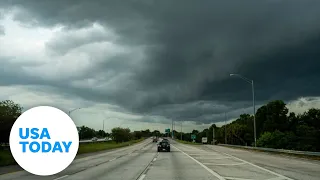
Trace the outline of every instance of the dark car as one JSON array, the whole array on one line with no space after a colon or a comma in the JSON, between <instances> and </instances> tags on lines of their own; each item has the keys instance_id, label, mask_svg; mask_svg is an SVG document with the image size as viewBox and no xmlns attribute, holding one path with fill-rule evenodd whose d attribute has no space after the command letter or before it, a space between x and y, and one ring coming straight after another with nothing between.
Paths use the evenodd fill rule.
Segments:
<instances>
[{"instance_id":1,"label":"dark car","mask_svg":"<svg viewBox=\"0 0 320 180\"><path fill-rule=\"evenodd\" d=\"M158 142L158 138L156 137L154 137L153 140L153 142Z\"/></svg>"},{"instance_id":2,"label":"dark car","mask_svg":"<svg viewBox=\"0 0 320 180\"><path fill-rule=\"evenodd\" d=\"M158 152L165 151L170 152L170 145L169 141L161 141L160 143L159 141L158 148Z\"/></svg>"}]
</instances>

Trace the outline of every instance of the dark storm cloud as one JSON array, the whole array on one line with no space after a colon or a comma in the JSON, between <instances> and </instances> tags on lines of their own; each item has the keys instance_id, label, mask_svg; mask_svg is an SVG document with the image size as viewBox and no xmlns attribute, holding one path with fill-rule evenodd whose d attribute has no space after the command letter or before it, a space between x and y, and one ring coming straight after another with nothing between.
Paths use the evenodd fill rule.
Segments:
<instances>
[{"instance_id":1,"label":"dark storm cloud","mask_svg":"<svg viewBox=\"0 0 320 180\"><path fill-rule=\"evenodd\" d=\"M41 1L29 0L27 1L2 1L0 5L8 7L14 5L20 8L19 13L14 17L18 20L35 25L52 27L58 25L64 25L71 29L90 26L96 21L116 33L118 37L117 42L124 45L135 46L144 46L145 57L143 62L138 65L127 64L115 57L115 62L118 71L123 71L128 74L126 80L118 81L119 87L118 91L111 91L75 88L67 84L54 84L85 98L98 101L115 103L131 111L138 112L146 112L171 118L195 119L203 116L202 122L209 122L210 118L217 122L223 111L235 112L229 116L237 116L237 113L251 106L251 85L235 77L229 77L229 73L239 73L255 81L257 105L271 99L278 99L291 100L301 96L318 96L320 84L319 78L320 56L319 52L320 42L320 1L222 1L162 1L144 1L140 0L124 1L115 0L111 1ZM69 41L66 45L59 43L48 46L58 51L73 44L82 44L91 41L86 39L82 40ZM112 67L110 61L95 66L99 70L92 70L93 74L101 73L106 76L103 72ZM212 101L212 107L206 108L198 102L204 102ZM127 59L133 58L130 56L122 56L118 58ZM217 114L216 121L212 114ZM91 39L100 38L96 36Z\"/></svg>"}]
</instances>

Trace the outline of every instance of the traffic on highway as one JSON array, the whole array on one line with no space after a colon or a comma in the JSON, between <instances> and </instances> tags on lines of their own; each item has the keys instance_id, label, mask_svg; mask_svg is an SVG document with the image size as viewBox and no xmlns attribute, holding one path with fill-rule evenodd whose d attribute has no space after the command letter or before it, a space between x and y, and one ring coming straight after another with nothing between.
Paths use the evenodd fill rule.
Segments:
<instances>
[{"instance_id":1,"label":"traffic on highway","mask_svg":"<svg viewBox=\"0 0 320 180\"><path fill-rule=\"evenodd\" d=\"M0 180L11 180L15 179L20 180L47 180L56 180L60 179L69 180L104 179L116 180L117 179L148 180L179 179L201 179L224 180L280 180L314 180L319 179L319 175L320 163L315 161L259 152L253 152L239 149L235 149L212 145L196 145L182 144L168 137L169 140L159 139L159 143L164 143L169 146L169 151L164 151L158 152L159 144L153 142L151 137L141 142L127 147L117 149L112 151L102 152L78 158L66 169L61 173L51 176L46 177L36 176L24 171L18 171L0 175ZM161 147L165 149L166 145Z\"/></svg>"},{"instance_id":2,"label":"traffic on highway","mask_svg":"<svg viewBox=\"0 0 320 180\"><path fill-rule=\"evenodd\" d=\"M0 0L0 180L320 180L320 1L264 0L229 1L209 0L26 0Z\"/></svg>"}]
</instances>

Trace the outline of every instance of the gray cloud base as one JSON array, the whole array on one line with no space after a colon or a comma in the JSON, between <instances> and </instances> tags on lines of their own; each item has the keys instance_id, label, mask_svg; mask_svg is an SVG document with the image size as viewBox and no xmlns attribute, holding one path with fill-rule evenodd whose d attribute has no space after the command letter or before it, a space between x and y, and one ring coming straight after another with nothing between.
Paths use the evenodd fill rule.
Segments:
<instances>
[{"instance_id":1,"label":"gray cloud base","mask_svg":"<svg viewBox=\"0 0 320 180\"><path fill-rule=\"evenodd\" d=\"M114 72L113 78L119 78L114 91L107 88L81 88L72 86L69 82L46 81L36 78L28 79L22 74L11 74L13 70L17 72L17 67L6 64L12 71L1 72L0 84L47 84L58 88L65 93L71 93L93 101L105 102L118 105L129 111L187 120L198 120L202 122L222 121L224 111L232 112L230 116L236 116L251 106L251 86L240 79L229 77L229 73L239 73L255 81L257 104L261 104L272 99L292 100L302 96L318 96L320 84L319 78L320 56L320 1L243 1L239 2L231 1L144 1L140 0L130 1L58 1L51 1L41 2L33 0L26 1L1 1L0 5L7 8L16 6L21 9L14 19L37 26L52 27L61 24L66 26L66 31L90 26L96 21L109 29L117 35L116 42L123 45L133 47L144 47L145 57L137 63L128 63L128 59L132 58L132 54L117 55L110 60L95 64L89 72L78 78L91 77L99 77L101 82L111 79L108 72ZM93 41L108 41L110 37L98 32L89 36L70 39L66 36L58 37L55 44L47 44L47 48L58 53L64 53L68 50ZM202 104L208 103L207 107Z\"/></svg>"}]
</instances>

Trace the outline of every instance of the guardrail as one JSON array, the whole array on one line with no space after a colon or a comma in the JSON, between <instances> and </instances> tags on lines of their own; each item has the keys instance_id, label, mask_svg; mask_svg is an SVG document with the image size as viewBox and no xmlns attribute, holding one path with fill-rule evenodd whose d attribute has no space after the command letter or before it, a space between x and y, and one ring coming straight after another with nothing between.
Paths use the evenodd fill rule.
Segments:
<instances>
[{"instance_id":1,"label":"guardrail","mask_svg":"<svg viewBox=\"0 0 320 180\"><path fill-rule=\"evenodd\" d=\"M316 156L320 157L320 152L303 151L288 150L284 149L280 149L266 148L258 147L244 146L236 145L222 144L218 144L219 146L234 147L247 149L258 150L269 152L288 153L287 154L299 155Z\"/></svg>"}]
</instances>

